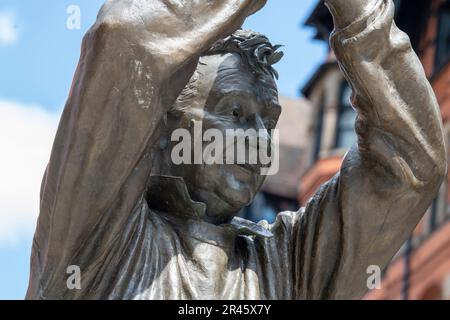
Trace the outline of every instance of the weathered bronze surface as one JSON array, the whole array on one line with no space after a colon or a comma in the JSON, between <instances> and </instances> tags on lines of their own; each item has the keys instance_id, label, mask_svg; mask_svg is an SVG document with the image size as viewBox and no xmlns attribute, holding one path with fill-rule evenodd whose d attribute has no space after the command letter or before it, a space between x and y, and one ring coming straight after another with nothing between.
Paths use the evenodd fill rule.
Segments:
<instances>
[{"instance_id":1,"label":"weathered bronze surface","mask_svg":"<svg viewBox=\"0 0 450 320\"><path fill-rule=\"evenodd\" d=\"M110 0L103 7L95 24L84 37L80 61L55 140L49 164L42 184L40 214L33 244L28 299L321 299L360 298L367 290L367 268L372 265L384 268L408 237L434 198L446 171L446 159L439 109L434 94L407 37L393 23L394 8L391 0L327 0L336 24L331 42L342 69L354 90L353 103L358 112L356 127L358 142L345 157L340 173L322 187L305 207L296 212L280 213L275 224L255 223L232 217L240 208L250 202L264 180L256 171L234 165L170 165L168 134L177 127L190 128L192 121L202 120L205 126L223 131L228 128L271 128L277 120L280 112L272 65L281 57L265 37L245 31L235 32L247 16L257 11L265 4L264 0L179 1L171 0ZM80 289L68 289L66 268L79 265L82 277Z\"/></svg>"}]
</instances>

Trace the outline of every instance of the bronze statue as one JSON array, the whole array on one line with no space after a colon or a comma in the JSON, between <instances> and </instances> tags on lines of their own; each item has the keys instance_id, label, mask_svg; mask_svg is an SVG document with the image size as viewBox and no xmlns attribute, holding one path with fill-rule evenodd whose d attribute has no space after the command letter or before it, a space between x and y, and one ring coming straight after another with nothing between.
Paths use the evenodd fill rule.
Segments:
<instances>
[{"instance_id":1,"label":"bronze statue","mask_svg":"<svg viewBox=\"0 0 450 320\"><path fill-rule=\"evenodd\" d=\"M205 128L215 128L222 132L230 128L272 129L280 114L273 66L282 56L267 38L259 34L239 29L246 17L256 12L265 4L265 0L184 1L180 0L109 0L102 8L94 25L84 37L80 60L54 143L50 161L42 183L40 213L33 245L28 299L324 299L361 298L367 290L367 268L372 265L384 268L408 237L434 198L446 172L446 159L439 109L433 92L406 35L397 29L393 21L394 7L392 0L326 0L334 18L335 28L331 42L342 69L353 88L353 104L358 112L356 127L359 142L347 154L339 174L321 188L305 207L296 212L281 212L273 226L263 222L256 224L233 216L252 200L265 178L259 174L260 165L174 165L170 160L170 132L177 128L191 129L195 121L202 121ZM81 287L76 289L67 287L68 266L78 266L81 272Z\"/></svg>"}]
</instances>

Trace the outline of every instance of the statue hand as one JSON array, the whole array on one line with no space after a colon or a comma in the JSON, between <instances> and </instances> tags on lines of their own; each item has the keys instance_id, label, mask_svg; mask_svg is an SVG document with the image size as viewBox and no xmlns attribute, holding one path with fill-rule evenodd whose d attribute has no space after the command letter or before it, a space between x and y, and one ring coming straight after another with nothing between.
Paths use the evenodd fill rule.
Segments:
<instances>
[{"instance_id":1,"label":"statue hand","mask_svg":"<svg viewBox=\"0 0 450 320\"><path fill-rule=\"evenodd\" d=\"M109 41L122 48L127 52L132 48L141 48L147 55L152 56L151 61L154 76L165 78L207 49L216 41L229 35L239 28L243 23L246 17L262 8L268 0L222 0L218 1L202 0L154 0L150 1L134 0L109 0L103 5L93 29L113 40Z\"/></svg>"},{"instance_id":2,"label":"statue hand","mask_svg":"<svg viewBox=\"0 0 450 320\"><path fill-rule=\"evenodd\" d=\"M150 31L153 33L173 35L181 31L185 31L204 23L214 18L218 20L227 16L231 18L236 15L243 16L244 19L248 16L258 11L266 4L267 0L223 0L219 1L197 0L182 1L168 0L138 1L140 0L109 0L103 6L99 14L98 20L101 22L111 22L117 24L124 24L130 33L135 32L142 33Z\"/></svg>"}]
</instances>

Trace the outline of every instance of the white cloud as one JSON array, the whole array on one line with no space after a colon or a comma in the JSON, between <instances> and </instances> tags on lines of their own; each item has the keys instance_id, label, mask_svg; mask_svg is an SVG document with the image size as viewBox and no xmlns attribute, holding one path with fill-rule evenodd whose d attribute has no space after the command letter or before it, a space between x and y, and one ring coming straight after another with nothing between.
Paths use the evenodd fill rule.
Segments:
<instances>
[{"instance_id":1,"label":"white cloud","mask_svg":"<svg viewBox=\"0 0 450 320\"><path fill-rule=\"evenodd\" d=\"M15 21L15 17L13 13L7 12L0 12L0 46L2 45L6 46L15 44L17 42L18 38L18 34Z\"/></svg>"},{"instance_id":2,"label":"white cloud","mask_svg":"<svg viewBox=\"0 0 450 320\"><path fill-rule=\"evenodd\" d=\"M0 246L13 244L25 236L30 237L34 230L38 213L40 184L50 153L59 117L46 111L40 106L26 105L11 101L0 100Z\"/></svg>"}]
</instances>

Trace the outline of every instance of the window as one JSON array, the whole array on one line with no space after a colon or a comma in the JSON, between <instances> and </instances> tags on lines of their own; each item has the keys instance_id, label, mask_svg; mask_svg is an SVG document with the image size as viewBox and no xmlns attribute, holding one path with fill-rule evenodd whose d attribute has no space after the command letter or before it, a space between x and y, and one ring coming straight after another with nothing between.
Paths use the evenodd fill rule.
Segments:
<instances>
[{"instance_id":1,"label":"window","mask_svg":"<svg viewBox=\"0 0 450 320\"><path fill-rule=\"evenodd\" d=\"M323 132L324 113L325 105L325 100L323 96L321 97L318 114L316 121L315 134L314 159L315 161L319 159L319 155L320 155Z\"/></svg>"},{"instance_id":2,"label":"window","mask_svg":"<svg viewBox=\"0 0 450 320\"><path fill-rule=\"evenodd\" d=\"M351 98L352 90L348 83L345 80L341 89L339 111L337 127L336 142L336 148L350 148L356 141L356 134L354 128L356 117L356 113L351 104Z\"/></svg>"},{"instance_id":3,"label":"window","mask_svg":"<svg viewBox=\"0 0 450 320\"><path fill-rule=\"evenodd\" d=\"M256 195L252 203L248 206L241 209L239 216L246 219L251 221L258 222L262 220L266 220L270 223L274 223L277 213L268 203L266 196L263 192L256 193Z\"/></svg>"},{"instance_id":4,"label":"window","mask_svg":"<svg viewBox=\"0 0 450 320\"><path fill-rule=\"evenodd\" d=\"M410 39L412 47L416 52L420 50L419 47L425 31L427 29L433 1L419 0L409 0L405 1L397 0L393 0L396 6L395 17L395 21L399 29L407 33Z\"/></svg>"},{"instance_id":5,"label":"window","mask_svg":"<svg viewBox=\"0 0 450 320\"><path fill-rule=\"evenodd\" d=\"M264 192L258 192L253 201L249 206L245 207L240 211L238 215L243 218L256 222L263 220L265 220L270 223L274 223L278 212L289 211L294 211L298 210L298 202L295 200L280 197Z\"/></svg>"},{"instance_id":6,"label":"window","mask_svg":"<svg viewBox=\"0 0 450 320\"><path fill-rule=\"evenodd\" d=\"M439 11L438 32L436 48L435 66L435 70L438 71L449 61L450 57L450 1L445 1L442 7Z\"/></svg>"},{"instance_id":7,"label":"window","mask_svg":"<svg viewBox=\"0 0 450 320\"><path fill-rule=\"evenodd\" d=\"M437 229L445 223L447 219L446 215L447 199L447 181L444 181L440 188L439 193L433 201L425 216L426 229L424 231L424 236L427 237L433 233Z\"/></svg>"},{"instance_id":8,"label":"window","mask_svg":"<svg viewBox=\"0 0 450 320\"><path fill-rule=\"evenodd\" d=\"M431 207L429 219L429 232L431 233L437 228L438 224L438 205L439 197L438 197L434 199L431 205Z\"/></svg>"},{"instance_id":9,"label":"window","mask_svg":"<svg viewBox=\"0 0 450 320\"><path fill-rule=\"evenodd\" d=\"M396 12L398 12L399 9L402 2L401 0L394 0L395 8L396 8Z\"/></svg>"}]
</instances>

